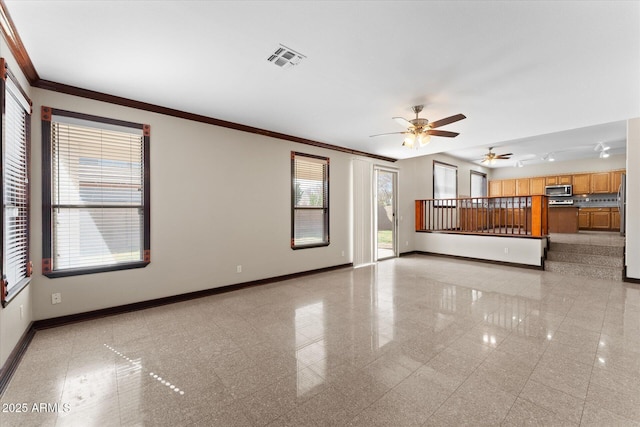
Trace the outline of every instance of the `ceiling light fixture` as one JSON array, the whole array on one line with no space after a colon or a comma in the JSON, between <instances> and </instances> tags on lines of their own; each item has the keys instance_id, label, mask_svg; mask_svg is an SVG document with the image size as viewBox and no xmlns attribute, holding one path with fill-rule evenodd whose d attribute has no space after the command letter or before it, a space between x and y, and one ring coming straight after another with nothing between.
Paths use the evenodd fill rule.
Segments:
<instances>
[{"instance_id":1,"label":"ceiling light fixture","mask_svg":"<svg viewBox=\"0 0 640 427\"><path fill-rule=\"evenodd\" d=\"M600 151L599 158L603 159L604 158L608 158L610 155L609 151L610 147L601 142L599 142L594 148L595 151Z\"/></svg>"},{"instance_id":2,"label":"ceiling light fixture","mask_svg":"<svg viewBox=\"0 0 640 427\"><path fill-rule=\"evenodd\" d=\"M520 168L524 166L523 162L521 160L517 160L514 165L514 167L518 167Z\"/></svg>"}]
</instances>

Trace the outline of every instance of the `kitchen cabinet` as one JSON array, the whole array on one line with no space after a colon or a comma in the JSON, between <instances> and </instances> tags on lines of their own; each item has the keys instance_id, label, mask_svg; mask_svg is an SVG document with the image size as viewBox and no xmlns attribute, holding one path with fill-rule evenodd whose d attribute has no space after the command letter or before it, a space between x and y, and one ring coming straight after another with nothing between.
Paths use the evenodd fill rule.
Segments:
<instances>
[{"instance_id":1,"label":"kitchen cabinet","mask_svg":"<svg viewBox=\"0 0 640 427\"><path fill-rule=\"evenodd\" d=\"M546 179L543 177L538 177L534 178L529 178L529 183L530 195L544 195L545 193L545 187Z\"/></svg>"},{"instance_id":2,"label":"kitchen cabinet","mask_svg":"<svg viewBox=\"0 0 640 427\"><path fill-rule=\"evenodd\" d=\"M502 180L502 196L515 196L516 194L516 180L514 179L508 179L506 180Z\"/></svg>"},{"instance_id":3,"label":"kitchen cabinet","mask_svg":"<svg viewBox=\"0 0 640 427\"><path fill-rule=\"evenodd\" d=\"M530 195L530 179L528 178L519 178L521 179L516 179L516 195L519 196L526 196Z\"/></svg>"},{"instance_id":4,"label":"kitchen cabinet","mask_svg":"<svg viewBox=\"0 0 640 427\"><path fill-rule=\"evenodd\" d=\"M615 231L620 231L620 214L618 208L611 208L611 229Z\"/></svg>"},{"instance_id":5,"label":"kitchen cabinet","mask_svg":"<svg viewBox=\"0 0 640 427\"><path fill-rule=\"evenodd\" d=\"M621 176L626 172L622 171L611 171L610 174L610 192L613 193L617 193L619 189L621 182Z\"/></svg>"},{"instance_id":6,"label":"kitchen cabinet","mask_svg":"<svg viewBox=\"0 0 640 427\"><path fill-rule=\"evenodd\" d=\"M601 193L608 193L612 192L610 189L610 172L602 172L600 173L595 173L591 174L591 189L590 193L594 194Z\"/></svg>"},{"instance_id":7,"label":"kitchen cabinet","mask_svg":"<svg viewBox=\"0 0 640 427\"><path fill-rule=\"evenodd\" d=\"M489 196L492 197L498 197L502 196L502 181L498 180L494 180L489 182Z\"/></svg>"},{"instance_id":8,"label":"kitchen cabinet","mask_svg":"<svg viewBox=\"0 0 640 427\"><path fill-rule=\"evenodd\" d=\"M573 184L573 194L590 194L591 174L579 174L577 175L573 175L572 180Z\"/></svg>"},{"instance_id":9,"label":"kitchen cabinet","mask_svg":"<svg viewBox=\"0 0 640 427\"><path fill-rule=\"evenodd\" d=\"M611 208L603 207L601 208L582 208L579 210L578 221L580 229L601 230L613 231L620 228L619 213L617 208Z\"/></svg>"},{"instance_id":10,"label":"kitchen cabinet","mask_svg":"<svg viewBox=\"0 0 640 427\"><path fill-rule=\"evenodd\" d=\"M590 227L590 213L584 210L585 209L581 209L579 210L578 219L578 228L581 229L589 229Z\"/></svg>"},{"instance_id":11,"label":"kitchen cabinet","mask_svg":"<svg viewBox=\"0 0 640 427\"><path fill-rule=\"evenodd\" d=\"M567 185L572 184L572 176L570 175L560 175L558 176L549 176L545 177L546 179L546 185Z\"/></svg>"},{"instance_id":12,"label":"kitchen cabinet","mask_svg":"<svg viewBox=\"0 0 640 427\"><path fill-rule=\"evenodd\" d=\"M602 208L602 211L592 212L590 215L590 225L592 229L597 229L608 230L611 228L611 224L610 211L606 208Z\"/></svg>"}]
</instances>

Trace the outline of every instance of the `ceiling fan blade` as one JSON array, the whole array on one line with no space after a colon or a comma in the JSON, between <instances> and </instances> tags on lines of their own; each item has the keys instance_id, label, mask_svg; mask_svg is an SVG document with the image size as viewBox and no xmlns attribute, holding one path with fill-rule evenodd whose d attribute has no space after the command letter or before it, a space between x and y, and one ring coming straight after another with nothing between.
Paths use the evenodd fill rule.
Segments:
<instances>
[{"instance_id":1,"label":"ceiling fan blade","mask_svg":"<svg viewBox=\"0 0 640 427\"><path fill-rule=\"evenodd\" d=\"M374 137L387 135L404 134L410 133L405 131L406 132L398 132L384 133L380 134L370 135L370 137Z\"/></svg>"},{"instance_id":2,"label":"ceiling fan blade","mask_svg":"<svg viewBox=\"0 0 640 427\"><path fill-rule=\"evenodd\" d=\"M504 154L501 154L495 157L499 158L503 158L507 159L512 155L514 154L512 153L508 153Z\"/></svg>"},{"instance_id":3,"label":"ceiling fan blade","mask_svg":"<svg viewBox=\"0 0 640 427\"><path fill-rule=\"evenodd\" d=\"M411 122L404 118L400 117L393 117L392 119L402 126L405 127L413 127L413 125Z\"/></svg>"},{"instance_id":4,"label":"ceiling fan blade","mask_svg":"<svg viewBox=\"0 0 640 427\"><path fill-rule=\"evenodd\" d=\"M461 120L466 118L467 117L462 114L459 114L452 116L439 120L430 123L430 127L433 129Z\"/></svg>"},{"instance_id":5,"label":"ceiling fan blade","mask_svg":"<svg viewBox=\"0 0 640 427\"><path fill-rule=\"evenodd\" d=\"M427 130L428 134L433 136L448 137L455 137L459 135L459 133L447 131L437 130Z\"/></svg>"}]
</instances>

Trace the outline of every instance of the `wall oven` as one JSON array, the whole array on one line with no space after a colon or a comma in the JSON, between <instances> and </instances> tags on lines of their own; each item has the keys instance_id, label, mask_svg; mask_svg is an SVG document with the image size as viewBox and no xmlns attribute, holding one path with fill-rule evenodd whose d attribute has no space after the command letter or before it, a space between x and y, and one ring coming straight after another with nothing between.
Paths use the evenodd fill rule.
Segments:
<instances>
[{"instance_id":1,"label":"wall oven","mask_svg":"<svg viewBox=\"0 0 640 427\"><path fill-rule=\"evenodd\" d=\"M545 187L545 195L552 197L572 197L572 185L551 185Z\"/></svg>"}]
</instances>

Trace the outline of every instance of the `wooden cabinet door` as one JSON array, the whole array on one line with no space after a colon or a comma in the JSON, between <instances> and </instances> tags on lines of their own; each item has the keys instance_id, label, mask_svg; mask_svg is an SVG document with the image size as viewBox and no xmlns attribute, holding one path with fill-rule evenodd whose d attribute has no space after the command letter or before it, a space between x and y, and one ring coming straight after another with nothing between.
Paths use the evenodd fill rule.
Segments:
<instances>
[{"instance_id":1,"label":"wooden cabinet door","mask_svg":"<svg viewBox=\"0 0 640 427\"><path fill-rule=\"evenodd\" d=\"M600 173L595 173L591 174L591 193L611 193L610 186L610 176L609 172L602 172Z\"/></svg>"},{"instance_id":2,"label":"wooden cabinet door","mask_svg":"<svg viewBox=\"0 0 640 427\"><path fill-rule=\"evenodd\" d=\"M590 227L590 213L586 212L582 209L581 208L578 214L578 228L581 229L589 229Z\"/></svg>"},{"instance_id":3,"label":"wooden cabinet door","mask_svg":"<svg viewBox=\"0 0 640 427\"><path fill-rule=\"evenodd\" d=\"M563 185L571 185L572 183L572 175L562 175L557 177L558 184Z\"/></svg>"},{"instance_id":4,"label":"wooden cabinet door","mask_svg":"<svg viewBox=\"0 0 640 427\"><path fill-rule=\"evenodd\" d=\"M515 196L515 179L509 179L507 180L502 180L502 196Z\"/></svg>"},{"instance_id":5,"label":"wooden cabinet door","mask_svg":"<svg viewBox=\"0 0 640 427\"><path fill-rule=\"evenodd\" d=\"M610 213L609 208L602 208L590 214L590 228L595 229L600 229L607 230L611 228Z\"/></svg>"},{"instance_id":6,"label":"wooden cabinet door","mask_svg":"<svg viewBox=\"0 0 640 427\"><path fill-rule=\"evenodd\" d=\"M502 196L502 181L498 180L492 180L494 181L489 181L489 196L492 197L497 197Z\"/></svg>"},{"instance_id":7,"label":"wooden cabinet door","mask_svg":"<svg viewBox=\"0 0 640 427\"><path fill-rule=\"evenodd\" d=\"M530 179L528 178L519 178L521 179L516 179L516 195L519 196L526 196L530 195Z\"/></svg>"},{"instance_id":8,"label":"wooden cabinet door","mask_svg":"<svg viewBox=\"0 0 640 427\"><path fill-rule=\"evenodd\" d=\"M581 174L577 175L573 175L573 194L586 194L590 193L591 174Z\"/></svg>"},{"instance_id":9,"label":"wooden cabinet door","mask_svg":"<svg viewBox=\"0 0 640 427\"><path fill-rule=\"evenodd\" d=\"M546 181L545 177L538 177L536 178L530 178L530 184L529 182L530 191L530 195L544 195L545 193L545 187Z\"/></svg>"},{"instance_id":10,"label":"wooden cabinet door","mask_svg":"<svg viewBox=\"0 0 640 427\"><path fill-rule=\"evenodd\" d=\"M558 183L558 177L556 176L547 176L546 178L545 176L546 184L547 185L557 185Z\"/></svg>"},{"instance_id":11,"label":"wooden cabinet door","mask_svg":"<svg viewBox=\"0 0 640 427\"><path fill-rule=\"evenodd\" d=\"M615 231L620 231L620 214L617 208L612 208L611 211L611 229Z\"/></svg>"},{"instance_id":12,"label":"wooden cabinet door","mask_svg":"<svg viewBox=\"0 0 640 427\"><path fill-rule=\"evenodd\" d=\"M621 175L625 172L623 171L614 171L610 172L610 192L613 193L617 193L619 189L621 182Z\"/></svg>"}]
</instances>

